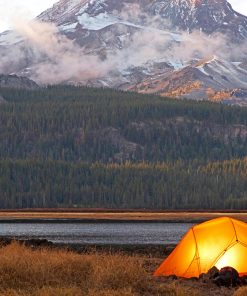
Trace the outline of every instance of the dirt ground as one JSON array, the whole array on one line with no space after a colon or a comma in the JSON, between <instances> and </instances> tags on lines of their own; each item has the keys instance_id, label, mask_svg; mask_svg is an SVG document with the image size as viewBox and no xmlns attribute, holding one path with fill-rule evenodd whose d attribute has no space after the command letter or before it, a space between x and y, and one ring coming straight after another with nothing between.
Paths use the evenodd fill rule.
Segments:
<instances>
[{"instance_id":1,"label":"dirt ground","mask_svg":"<svg viewBox=\"0 0 247 296\"><path fill-rule=\"evenodd\" d=\"M238 287L236 288L218 287L213 283L211 282L202 283L204 282L197 280L188 280L180 279L178 280L170 280L170 283L185 288L185 290L189 292L190 290L192 295L201 296L231 296L240 288ZM162 280L165 284L169 283L169 280L165 279Z\"/></svg>"},{"instance_id":2,"label":"dirt ground","mask_svg":"<svg viewBox=\"0 0 247 296\"><path fill-rule=\"evenodd\" d=\"M181 287L187 292L186 295L199 296L233 296L240 287L219 287L210 280L188 279L179 278L177 279L166 277L162 277L158 278L153 278L154 280L162 285L174 286L175 287ZM142 259L144 263L144 267L149 273L152 278L153 274L157 267L163 262L163 258L154 257L149 259L143 256ZM247 296L247 289L245 294L240 296Z\"/></svg>"}]
</instances>

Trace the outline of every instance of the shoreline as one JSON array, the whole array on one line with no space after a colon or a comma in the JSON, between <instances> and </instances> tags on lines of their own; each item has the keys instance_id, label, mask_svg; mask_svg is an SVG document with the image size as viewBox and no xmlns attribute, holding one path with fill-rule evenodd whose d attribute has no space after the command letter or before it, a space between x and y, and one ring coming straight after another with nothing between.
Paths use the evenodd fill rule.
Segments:
<instances>
[{"instance_id":1,"label":"shoreline","mask_svg":"<svg viewBox=\"0 0 247 296\"><path fill-rule=\"evenodd\" d=\"M77 211L42 211L38 210L30 211L16 210L12 211L8 210L0 210L0 223L65 223L63 224L72 223L193 223L201 223L205 221L224 216L226 216L247 222L247 212L242 211L238 212L221 211L219 212L204 212L196 211L198 212L174 211L169 212L159 211L117 211Z\"/></svg>"},{"instance_id":2,"label":"shoreline","mask_svg":"<svg viewBox=\"0 0 247 296\"><path fill-rule=\"evenodd\" d=\"M148 219L143 220L127 219L129 220L119 219L82 219L70 218L66 219L60 218L54 219L50 218L25 218L21 219L17 218L12 218L14 219L0 219L0 224L8 223L9 224L26 224L24 223L36 224L84 224L82 223L88 224L86 223L98 224L103 223L101 224L122 223L141 223L155 223L153 224L162 223L189 223L187 224L198 223L202 222L204 221L199 219L197 220L182 220L184 219L178 220L146 220Z\"/></svg>"},{"instance_id":3,"label":"shoreline","mask_svg":"<svg viewBox=\"0 0 247 296\"><path fill-rule=\"evenodd\" d=\"M15 242L22 244L33 249L44 248L72 251L80 254L89 253L112 253L110 254L118 253L122 253L127 255L140 256L147 256L150 258L152 257L164 259L165 257L169 255L176 246L176 244L113 244L105 244L67 243L58 243L50 241L46 239L40 239L25 237L21 238L8 236L0 236L0 246L5 246Z\"/></svg>"}]
</instances>

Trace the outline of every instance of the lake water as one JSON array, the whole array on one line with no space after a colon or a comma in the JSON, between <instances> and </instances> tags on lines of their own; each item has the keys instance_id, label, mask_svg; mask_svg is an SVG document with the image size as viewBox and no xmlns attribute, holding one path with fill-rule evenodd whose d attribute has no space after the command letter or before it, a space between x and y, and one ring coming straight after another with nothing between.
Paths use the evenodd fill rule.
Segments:
<instances>
[{"instance_id":1,"label":"lake water","mask_svg":"<svg viewBox=\"0 0 247 296\"><path fill-rule=\"evenodd\" d=\"M21 239L33 238L40 239L46 239L55 243L86 244L138 244L142 245L159 244L176 244L193 224L187 223L0 223L0 236L14 237Z\"/></svg>"}]
</instances>

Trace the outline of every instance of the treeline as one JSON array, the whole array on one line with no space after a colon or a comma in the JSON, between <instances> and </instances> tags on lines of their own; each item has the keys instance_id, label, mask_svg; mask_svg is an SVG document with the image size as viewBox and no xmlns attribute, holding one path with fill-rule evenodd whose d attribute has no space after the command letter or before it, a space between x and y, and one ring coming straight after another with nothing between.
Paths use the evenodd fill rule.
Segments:
<instances>
[{"instance_id":1,"label":"treeline","mask_svg":"<svg viewBox=\"0 0 247 296\"><path fill-rule=\"evenodd\" d=\"M1 89L0 92L7 102L0 105L0 158L27 159L34 158L46 161L51 160L95 162L100 161L105 163L112 162L121 163L127 161L137 162L144 161L154 162L159 161L175 161L180 159L185 161L199 159L204 161L223 160L247 156L247 108L232 107L206 102L182 101L167 99L152 95L148 96L105 89L94 89L83 87L53 86L32 91L28 90Z\"/></svg>"},{"instance_id":2,"label":"treeline","mask_svg":"<svg viewBox=\"0 0 247 296\"><path fill-rule=\"evenodd\" d=\"M18 161L6 160L0 162L0 203L2 208L26 208L69 207L127 209L133 208L162 209L246 209L247 203L247 159L210 163L206 165L202 165L197 162L189 164L179 161L173 164L169 163L109 164L96 163L92 164L82 163L73 164L68 162L25 160Z\"/></svg>"}]
</instances>

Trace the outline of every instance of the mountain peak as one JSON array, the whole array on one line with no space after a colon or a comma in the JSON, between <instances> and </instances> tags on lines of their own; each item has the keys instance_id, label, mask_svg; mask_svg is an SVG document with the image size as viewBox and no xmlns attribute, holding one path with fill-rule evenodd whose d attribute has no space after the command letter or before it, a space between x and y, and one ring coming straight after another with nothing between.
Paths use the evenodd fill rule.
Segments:
<instances>
[{"instance_id":1,"label":"mountain peak","mask_svg":"<svg viewBox=\"0 0 247 296\"><path fill-rule=\"evenodd\" d=\"M160 5L155 4L155 13L162 16L164 18L168 18L174 27L190 32L197 30L203 31L207 34L218 32L225 34L230 35L230 39L234 39L234 41L239 41L247 38L247 17L244 16L234 11L230 3L226 0L167 0L163 1L160 1Z\"/></svg>"},{"instance_id":2,"label":"mountain peak","mask_svg":"<svg viewBox=\"0 0 247 296\"><path fill-rule=\"evenodd\" d=\"M247 17L235 12L230 4L227 0L140 0L125 0L121 1L113 0L61 0L39 16L39 20L53 22L58 25L66 23L76 22L81 15L93 17L102 14L112 15L114 13L120 14L129 12L127 7L133 4L133 9L129 8L130 12L139 9L141 13L145 13L147 17L159 16L161 20L161 25L163 20L163 24L169 20L172 28L190 32L197 30L203 31L207 34L218 32L225 34L230 35L230 39L239 40L247 39Z\"/></svg>"}]
</instances>

